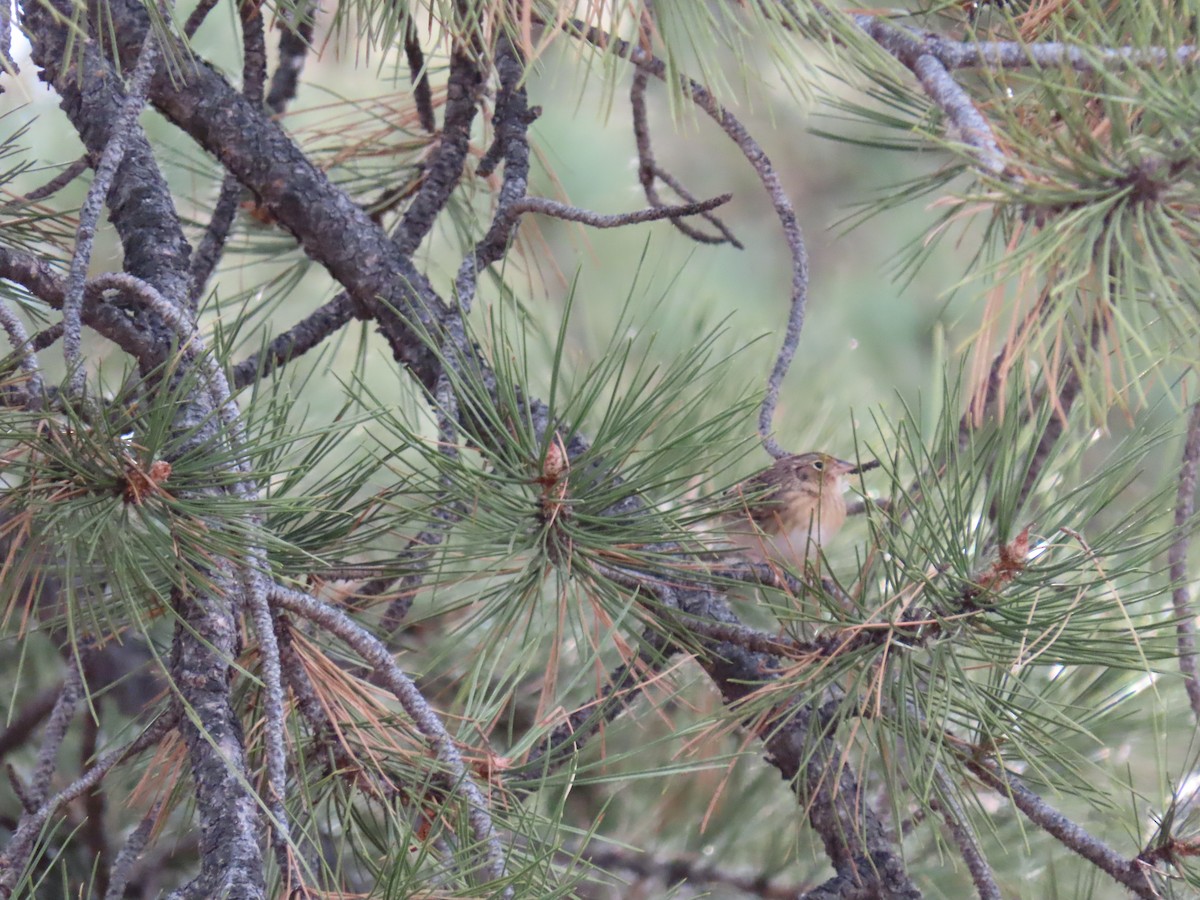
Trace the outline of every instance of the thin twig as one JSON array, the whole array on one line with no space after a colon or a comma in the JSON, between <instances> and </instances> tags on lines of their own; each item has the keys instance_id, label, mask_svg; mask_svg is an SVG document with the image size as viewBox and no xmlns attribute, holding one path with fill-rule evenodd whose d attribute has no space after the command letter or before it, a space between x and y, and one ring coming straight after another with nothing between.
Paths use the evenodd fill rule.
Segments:
<instances>
[{"instance_id":1,"label":"thin twig","mask_svg":"<svg viewBox=\"0 0 1200 900\"><path fill-rule=\"evenodd\" d=\"M44 824L62 805L75 799L101 781L111 769L128 758L159 742L178 722L179 714L173 711L162 715L130 743L99 758L93 767L45 803L35 812L23 815L7 846L0 855L0 897L9 897L18 877L24 868L38 833Z\"/></svg>"},{"instance_id":2,"label":"thin twig","mask_svg":"<svg viewBox=\"0 0 1200 900\"><path fill-rule=\"evenodd\" d=\"M306 61L314 33L317 4L316 0L304 0L303 5L299 2L277 7L282 33L278 50L278 60L266 99L266 107L276 116L282 114L297 92L300 76Z\"/></svg>"},{"instance_id":3,"label":"thin twig","mask_svg":"<svg viewBox=\"0 0 1200 900\"><path fill-rule=\"evenodd\" d=\"M770 159L740 121L718 102L706 88L686 76L680 76L679 85L686 96L715 121L740 150L754 169L771 201L790 252L792 273L789 313L783 341L767 383L767 389L760 411L758 427L763 446L774 458L781 458L789 453L778 444L771 431L772 424L782 385L794 357L805 318L809 278L807 253L803 235L791 202ZM577 20L564 24L569 33L628 60L640 69L664 81L670 76L666 64L648 51Z\"/></svg>"},{"instance_id":4,"label":"thin twig","mask_svg":"<svg viewBox=\"0 0 1200 900\"><path fill-rule=\"evenodd\" d=\"M262 353L256 353L236 365L232 372L233 387L239 389L271 373L276 369L306 353L335 333L354 318L354 306L348 294L342 292L303 319L287 331L275 336Z\"/></svg>"},{"instance_id":5,"label":"thin twig","mask_svg":"<svg viewBox=\"0 0 1200 900\"><path fill-rule=\"evenodd\" d=\"M598 228L613 228L682 216L700 214L725 204L733 197L727 193L710 199L693 203L652 207L625 213L601 214L542 197L527 197L508 206L506 210L513 218L528 212L541 214Z\"/></svg>"},{"instance_id":6,"label":"thin twig","mask_svg":"<svg viewBox=\"0 0 1200 900\"><path fill-rule=\"evenodd\" d=\"M1174 520L1175 537L1168 551L1169 572L1172 585L1172 598L1175 614L1179 663L1189 701L1196 720L1200 724L1200 680L1197 675L1195 625L1195 614L1192 603L1188 559L1188 553L1194 527L1195 499L1197 480L1197 467L1200 460L1200 402L1192 407L1186 432L1178 480Z\"/></svg>"},{"instance_id":7,"label":"thin twig","mask_svg":"<svg viewBox=\"0 0 1200 900\"><path fill-rule=\"evenodd\" d=\"M499 42L495 63L500 83L493 120L495 135L493 145L477 168L477 175L487 176L503 159L504 175L493 220L484 236L461 263L455 282L455 298L461 315L469 312L477 289L479 273L503 257L518 228L519 217L510 218L510 208L527 197L530 156L528 130L538 111L530 109L524 83L526 71L524 61L511 41L506 37Z\"/></svg>"},{"instance_id":8,"label":"thin twig","mask_svg":"<svg viewBox=\"0 0 1200 900\"><path fill-rule=\"evenodd\" d=\"M405 31L404 48L413 88L413 95L419 122L426 132L433 134L437 129L427 68L416 27L414 16L410 12L405 21Z\"/></svg>"},{"instance_id":9,"label":"thin twig","mask_svg":"<svg viewBox=\"0 0 1200 900\"><path fill-rule=\"evenodd\" d=\"M637 663L622 664L609 673L602 689L593 699L572 711L535 747L531 749L523 763L504 772L506 783L516 788L522 779L529 779L528 788L536 789L545 785L547 775L577 755L589 740L631 706L644 692L648 672L652 677L675 652L662 635L648 629L643 635L643 648L638 654Z\"/></svg>"},{"instance_id":10,"label":"thin twig","mask_svg":"<svg viewBox=\"0 0 1200 900\"><path fill-rule=\"evenodd\" d=\"M83 821L80 829L89 857L93 860L94 878L92 893L106 894L109 882L109 865L110 849L108 843L108 830L105 823L106 798L103 784L97 784L87 790L83 797ZM79 752L81 772L86 771L97 753L100 727L95 714L99 710L88 710L82 717L82 735Z\"/></svg>"},{"instance_id":11,"label":"thin twig","mask_svg":"<svg viewBox=\"0 0 1200 900\"><path fill-rule=\"evenodd\" d=\"M53 710L63 689L63 682L55 686L44 690L23 705L20 711L13 719L5 730L0 733L0 759L25 742L37 727Z\"/></svg>"},{"instance_id":12,"label":"thin twig","mask_svg":"<svg viewBox=\"0 0 1200 900\"><path fill-rule=\"evenodd\" d=\"M1036 825L1070 849L1109 875L1137 896L1149 900L1157 900L1162 896L1158 891L1151 876L1153 869L1144 865L1137 859L1127 859L1089 832L1049 805L1018 778L996 763L984 760L968 759L965 764L981 781L1007 798Z\"/></svg>"},{"instance_id":13,"label":"thin twig","mask_svg":"<svg viewBox=\"0 0 1200 900\"><path fill-rule=\"evenodd\" d=\"M1045 69L1066 66L1078 71L1094 71L1098 68L1116 69L1166 65L1169 61L1187 68L1194 67L1198 61L1196 44L1185 44L1173 50L1157 47L1137 48L1133 47L1099 48L1093 45L1073 46L1056 42L1039 43L958 41L884 22L890 32L870 35L891 53L891 33L906 32L895 36L897 40L914 39L921 42L923 53L933 56L948 69L977 68L1033 68ZM855 20L859 27L865 27L861 20L872 18L858 15Z\"/></svg>"},{"instance_id":14,"label":"thin twig","mask_svg":"<svg viewBox=\"0 0 1200 900\"><path fill-rule=\"evenodd\" d=\"M790 900L807 895L813 885L785 884L777 883L768 872L751 874L728 870L716 865L712 859L698 855L657 856L642 851L613 846L594 848L587 846L577 854L592 865L607 872L616 870L629 872L641 879L653 879L669 890L677 890L680 884L686 884L690 889L699 890L707 887L728 888L738 893L770 900ZM645 886L641 886L644 891L632 894L646 897Z\"/></svg>"},{"instance_id":15,"label":"thin twig","mask_svg":"<svg viewBox=\"0 0 1200 900\"><path fill-rule=\"evenodd\" d=\"M48 720L28 794L36 809L45 802L54 773L57 767L57 756L80 699L83 683L79 667L73 664L68 667L62 690Z\"/></svg>"},{"instance_id":16,"label":"thin twig","mask_svg":"<svg viewBox=\"0 0 1200 900\"><path fill-rule=\"evenodd\" d=\"M60 321L34 334L30 340L30 348L36 353L46 349L52 345L61 338L63 331L63 326L61 321ZM88 300L85 295L85 307Z\"/></svg>"},{"instance_id":17,"label":"thin twig","mask_svg":"<svg viewBox=\"0 0 1200 900\"><path fill-rule=\"evenodd\" d=\"M458 748L438 716L409 677L400 668L382 643L343 612L299 591L277 584L271 587L270 599L275 604L315 623L347 643L374 669L377 678L392 691L419 731L428 739L437 758L447 769L451 788L462 792L469 809L468 817L476 840L487 849L489 873L497 880L505 877L504 853L487 808L487 801L470 776ZM512 888L506 886L502 896L512 897Z\"/></svg>"},{"instance_id":18,"label":"thin twig","mask_svg":"<svg viewBox=\"0 0 1200 900\"><path fill-rule=\"evenodd\" d=\"M192 283L189 298L189 306L194 312L206 286L221 258L237 213L242 187L236 176L227 173L224 177L212 215L199 245L192 257L190 266ZM250 102L261 106L266 75L266 52L261 0L244 0L239 6L243 40L243 95Z\"/></svg>"},{"instance_id":19,"label":"thin twig","mask_svg":"<svg viewBox=\"0 0 1200 900\"><path fill-rule=\"evenodd\" d=\"M395 230L394 239L401 253L407 256L414 252L428 233L461 178L470 147L470 134L483 86L483 76L473 54L457 46L451 56L450 73L446 90L446 101L439 146L424 170L422 184Z\"/></svg>"},{"instance_id":20,"label":"thin twig","mask_svg":"<svg viewBox=\"0 0 1200 900\"><path fill-rule=\"evenodd\" d=\"M948 72L946 64L940 57L928 52L925 44L906 29L896 28L882 18L858 14L853 20L861 29L914 74L931 101L940 108L966 145L972 148L977 162L983 170L993 175L1003 175L1006 165L1006 161L989 124L966 92Z\"/></svg>"},{"instance_id":21,"label":"thin twig","mask_svg":"<svg viewBox=\"0 0 1200 900\"><path fill-rule=\"evenodd\" d=\"M149 811L130 835L109 871L109 885L103 900L123 900L128 882L134 866L145 847L154 826L161 812L162 804L159 800Z\"/></svg>"},{"instance_id":22,"label":"thin twig","mask_svg":"<svg viewBox=\"0 0 1200 900\"><path fill-rule=\"evenodd\" d=\"M939 793L929 803L940 815L970 873L980 900L1002 900L1002 894L995 880L994 874L979 843L965 811L956 799L954 786L942 765L936 763L933 768L933 779Z\"/></svg>"},{"instance_id":23,"label":"thin twig","mask_svg":"<svg viewBox=\"0 0 1200 900\"><path fill-rule=\"evenodd\" d=\"M8 73L15 74L19 72L19 68L11 56L12 36L12 3L0 3L0 66ZM4 90L0 88L0 94Z\"/></svg>"},{"instance_id":24,"label":"thin twig","mask_svg":"<svg viewBox=\"0 0 1200 900\"><path fill-rule=\"evenodd\" d=\"M30 191L21 197L5 204L6 208L39 201L48 198L72 182L88 169L90 164L89 157L85 154L67 165L64 169L43 185Z\"/></svg>"},{"instance_id":25,"label":"thin twig","mask_svg":"<svg viewBox=\"0 0 1200 900\"><path fill-rule=\"evenodd\" d=\"M442 498L434 504L433 520L427 527L408 543L405 562L410 571L401 578L396 588L398 595L388 607L381 620L381 628L384 634L391 635L398 629L411 607L412 599L424 582L436 549L445 539L450 529L462 519L465 509L461 502L450 499L451 476L448 468L441 476ZM459 458L457 427L458 407L448 372L458 358L459 350L450 346L443 346L447 368L439 375L434 394L434 403L438 432L437 446L439 454L452 463ZM392 588L378 581L366 585L366 593L384 592Z\"/></svg>"},{"instance_id":26,"label":"thin twig","mask_svg":"<svg viewBox=\"0 0 1200 900\"><path fill-rule=\"evenodd\" d=\"M126 97L95 171L95 176L80 211L76 241L68 276L63 306L64 318L64 355L70 373L72 394L82 394L85 382L85 373L81 359L81 332L85 282L100 213L118 167L123 160L129 136L138 131L137 120L144 106L158 58L158 46L154 31L149 30L142 45Z\"/></svg>"},{"instance_id":27,"label":"thin twig","mask_svg":"<svg viewBox=\"0 0 1200 900\"><path fill-rule=\"evenodd\" d=\"M27 384L19 389L24 396L20 401L27 408L35 410L41 408L44 394L40 365L36 356L36 351L19 317L4 303L0 300L0 325L6 333L14 350L18 355L20 368L26 374Z\"/></svg>"},{"instance_id":28,"label":"thin twig","mask_svg":"<svg viewBox=\"0 0 1200 900\"><path fill-rule=\"evenodd\" d=\"M184 34L190 39L203 23L211 11L217 4L218 0L200 0L200 1L184 23Z\"/></svg>"},{"instance_id":29,"label":"thin twig","mask_svg":"<svg viewBox=\"0 0 1200 900\"><path fill-rule=\"evenodd\" d=\"M661 180L686 202L695 202L696 198L679 181L658 165L653 150L646 109L646 91L650 75L645 71L639 68L634 75L630 94L632 120L639 162L639 179L648 202L653 206L665 205L658 192L656 182ZM701 216L720 232L719 236L709 235L695 228L683 219L675 217L669 220L682 234L699 243L717 245L728 243L739 249L745 249L721 219L708 212Z\"/></svg>"},{"instance_id":30,"label":"thin twig","mask_svg":"<svg viewBox=\"0 0 1200 900\"><path fill-rule=\"evenodd\" d=\"M480 243L475 254L467 257L461 265L455 281L457 298L468 310L473 294L476 276L487 261L485 248L505 246L520 216L526 213L537 213L598 228L615 228L686 215L698 214L727 203L732 198L732 194L724 194L705 201L675 206L659 206L620 214L600 214L546 198L528 196L510 203L498 212L488 233Z\"/></svg>"}]
</instances>

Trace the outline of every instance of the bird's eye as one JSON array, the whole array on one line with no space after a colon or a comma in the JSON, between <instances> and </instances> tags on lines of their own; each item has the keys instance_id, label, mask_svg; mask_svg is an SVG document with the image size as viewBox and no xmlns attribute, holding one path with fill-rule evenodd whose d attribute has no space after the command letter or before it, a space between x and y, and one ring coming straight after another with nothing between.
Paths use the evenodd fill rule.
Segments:
<instances>
[{"instance_id":1,"label":"bird's eye","mask_svg":"<svg viewBox=\"0 0 1200 900\"><path fill-rule=\"evenodd\" d=\"M811 463L812 468L816 471L821 472L824 468L824 462L820 460L816 460Z\"/></svg>"}]
</instances>

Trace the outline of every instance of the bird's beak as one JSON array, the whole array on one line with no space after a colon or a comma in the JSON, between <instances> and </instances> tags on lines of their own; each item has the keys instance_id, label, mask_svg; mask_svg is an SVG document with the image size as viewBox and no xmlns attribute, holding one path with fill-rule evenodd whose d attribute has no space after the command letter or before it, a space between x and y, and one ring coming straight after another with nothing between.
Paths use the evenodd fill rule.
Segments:
<instances>
[{"instance_id":1,"label":"bird's beak","mask_svg":"<svg viewBox=\"0 0 1200 900\"><path fill-rule=\"evenodd\" d=\"M847 474L860 474L879 467L882 464L877 460L868 460L860 464L838 460L837 465L842 473Z\"/></svg>"}]
</instances>

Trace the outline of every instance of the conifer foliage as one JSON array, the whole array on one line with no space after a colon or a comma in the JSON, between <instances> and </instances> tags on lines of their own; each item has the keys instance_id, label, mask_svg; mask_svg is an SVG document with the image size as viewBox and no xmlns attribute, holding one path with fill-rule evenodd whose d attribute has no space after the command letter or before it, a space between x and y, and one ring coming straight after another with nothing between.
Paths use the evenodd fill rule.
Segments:
<instances>
[{"instance_id":1,"label":"conifer foliage","mask_svg":"<svg viewBox=\"0 0 1200 900\"><path fill-rule=\"evenodd\" d=\"M1200 9L1148 0L911 1L887 10L801 0L558 2L554 0L199 0L25 0L1 6L0 209L0 525L0 897L206 898L325 897L1188 897L1200 890L1200 684L1195 657L1194 529L1200 425L1195 368L1200 365ZM732 549L720 533L770 459L815 448L854 462L847 525L798 565ZM920 389L831 357L825 339L845 324L820 272L842 239L875 227L903 235L867 317L899 345L903 309L928 317L913 338ZM812 252L815 189L844 156L888 167L889 184L862 169L846 225ZM780 275L706 290L704 278L742 253L771 261Z\"/></svg>"}]
</instances>

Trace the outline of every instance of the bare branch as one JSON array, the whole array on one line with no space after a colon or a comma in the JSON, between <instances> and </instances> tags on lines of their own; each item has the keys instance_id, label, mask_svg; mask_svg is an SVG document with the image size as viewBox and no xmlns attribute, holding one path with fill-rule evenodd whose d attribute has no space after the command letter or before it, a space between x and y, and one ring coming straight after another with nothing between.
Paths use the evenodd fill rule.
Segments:
<instances>
[{"instance_id":1,"label":"bare branch","mask_svg":"<svg viewBox=\"0 0 1200 900\"><path fill-rule=\"evenodd\" d=\"M791 255L792 271L789 313L783 341L768 381L766 394L759 415L759 432L764 448L776 459L788 454L773 437L771 428L782 384L792 362L804 324L809 280L807 252L802 232L793 207L770 159L740 121L719 103L705 87L682 75L679 82L686 96L713 119L741 151L756 172L773 206ZM666 64L648 51L573 19L563 26L571 34L628 60L640 69L664 81L669 77Z\"/></svg>"},{"instance_id":2,"label":"bare branch","mask_svg":"<svg viewBox=\"0 0 1200 900\"><path fill-rule=\"evenodd\" d=\"M957 801L954 786L942 765L934 764L933 778L939 794L931 799L930 804L940 815L970 873L980 900L1002 900L1002 894L965 811Z\"/></svg>"},{"instance_id":3,"label":"bare branch","mask_svg":"<svg viewBox=\"0 0 1200 900\"><path fill-rule=\"evenodd\" d=\"M75 781L47 801L35 812L23 815L17 828L0 857L0 897L9 897L33 847L37 834L48 819L63 805L80 796L101 781L111 769L125 760L158 743L178 722L178 713L172 712L160 716L140 735L125 746L100 757L92 768Z\"/></svg>"},{"instance_id":4,"label":"bare branch","mask_svg":"<svg viewBox=\"0 0 1200 900\"><path fill-rule=\"evenodd\" d=\"M287 331L276 336L268 345L262 355L256 353L236 365L232 372L232 382L235 389L240 389L304 354L335 333L354 318L354 307L347 293L342 292L303 319Z\"/></svg>"},{"instance_id":5,"label":"bare branch","mask_svg":"<svg viewBox=\"0 0 1200 900\"><path fill-rule=\"evenodd\" d=\"M57 756L63 740L76 710L82 691L82 677L78 665L69 665L63 687L47 724L28 796L35 808L45 802L54 773L57 767Z\"/></svg>"},{"instance_id":6,"label":"bare branch","mask_svg":"<svg viewBox=\"0 0 1200 900\"><path fill-rule=\"evenodd\" d=\"M698 891L708 887L733 889L739 893L768 900L792 900L806 896L812 885L785 884L778 883L766 872L754 874L729 870L714 864L712 860L701 856L685 855L665 857L617 847L594 848L588 845L580 853L583 859L602 870L630 872L641 879L659 881L666 889L673 889L682 883ZM645 896L645 889L651 886L634 884L633 889L643 888L636 896Z\"/></svg>"},{"instance_id":7,"label":"bare branch","mask_svg":"<svg viewBox=\"0 0 1200 900\"><path fill-rule=\"evenodd\" d=\"M497 51L496 65L500 87L493 119L495 135L493 144L477 168L477 175L487 177L503 159L504 176L493 221L485 235L461 264L455 280L455 297L461 313L469 312L474 299L479 274L503 256L517 229L519 216L510 213L511 206L527 197L530 156L528 129L540 110L529 108L524 82L526 65L507 36L500 41Z\"/></svg>"},{"instance_id":8,"label":"bare branch","mask_svg":"<svg viewBox=\"0 0 1200 900\"><path fill-rule=\"evenodd\" d=\"M161 802L154 805L131 834L113 864L109 874L109 884L104 896L104 900L123 900L133 867L144 849L161 811Z\"/></svg>"},{"instance_id":9,"label":"bare branch","mask_svg":"<svg viewBox=\"0 0 1200 900\"><path fill-rule=\"evenodd\" d=\"M80 829L90 857L94 862L94 893L107 893L109 870L108 832L105 822L106 799L103 784L96 784L83 794L83 822ZM97 717L100 711L92 707L82 718L82 738L79 751L80 771L85 771L97 755L100 727Z\"/></svg>"},{"instance_id":10,"label":"bare branch","mask_svg":"<svg viewBox=\"0 0 1200 900\"><path fill-rule=\"evenodd\" d=\"M393 692L420 732L428 739L437 758L447 769L450 789L462 792L469 809L468 815L476 840L487 849L489 874L496 879L502 879L505 873L504 854L483 795L470 777L457 746L438 716L409 677L401 670L383 644L344 613L307 595L281 585L271 587L270 599L273 603L321 626L347 643L373 668L376 676ZM504 888L503 896L512 896L512 888Z\"/></svg>"},{"instance_id":11,"label":"bare branch","mask_svg":"<svg viewBox=\"0 0 1200 900\"><path fill-rule=\"evenodd\" d=\"M12 4L0 4L0 66L4 71L15 74L20 70L11 56L10 49L12 45Z\"/></svg>"},{"instance_id":12,"label":"bare branch","mask_svg":"<svg viewBox=\"0 0 1200 900\"><path fill-rule=\"evenodd\" d=\"M184 33L189 39L193 36L203 23L211 11L217 4L218 0L200 0L200 1L189 16L184 25Z\"/></svg>"},{"instance_id":13,"label":"bare branch","mask_svg":"<svg viewBox=\"0 0 1200 900\"><path fill-rule=\"evenodd\" d=\"M522 764L506 771L505 780L510 784L528 778L535 789L544 786L546 776L579 753L589 740L631 706L643 693L647 675L658 671L675 651L659 633L649 630L643 634L643 645L635 663L618 666L608 676L600 693L589 702L567 714L565 721L555 727L540 744L531 750Z\"/></svg>"},{"instance_id":14,"label":"bare branch","mask_svg":"<svg viewBox=\"0 0 1200 900\"><path fill-rule=\"evenodd\" d=\"M610 214L596 213L546 198L536 197L527 197L512 204L506 208L509 214L515 217L527 212L537 213L598 228L613 228L682 216L701 214L725 204L732 198L732 194L723 194L708 200L692 203L669 206L657 206L626 213Z\"/></svg>"},{"instance_id":15,"label":"bare branch","mask_svg":"<svg viewBox=\"0 0 1200 900\"><path fill-rule=\"evenodd\" d=\"M1172 585L1172 602L1174 607L1180 668L1184 679L1184 684L1194 716L1200 724L1200 679L1197 674L1195 626L1195 611L1192 603L1188 553L1194 528L1195 498L1197 482L1197 467L1200 462L1200 402L1192 407L1185 436L1177 488L1174 519L1175 538L1168 552L1169 573Z\"/></svg>"},{"instance_id":16,"label":"bare branch","mask_svg":"<svg viewBox=\"0 0 1200 900\"><path fill-rule=\"evenodd\" d=\"M440 145L424 171L422 184L395 231L395 241L402 255L409 256L416 250L433 225L461 178L469 150L471 127L477 112L483 83L483 76L472 54L462 47L455 49L452 55Z\"/></svg>"},{"instance_id":17,"label":"bare branch","mask_svg":"<svg viewBox=\"0 0 1200 900\"><path fill-rule=\"evenodd\" d=\"M632 120L639 160L639 178L648 202L653 206L665 205L658 193L656 182L660 179L687 203L693 203L697 200L676 178L658 165L654 155L646 112L646 92L649 76L644 70L639 69L635 72L631 88L631 102ZM726 242L740 249L745 249L721 219L708 212L701 216L718 230L719 236L708 235L692 226L681 218L675 217L669 220L679 231L698 243L719 245Z\"/></svg>"},{"instance_id":18,"label":"bare branch","mask_svg":"<svg viewBox=\"0 0 1200 900\"><path fill-rule=\"evenodd\" d=\"M69 164L60 172L43 185L30 191L22 197L6 203L5 207L14 207L46 199L61 190L81 175L90 165L89 157L85 155Z\"/></svg>"},{"instance_id":19,"label":"bare branch","mask_svg":"<svg viewBox=\"0 0 1200 900\"><path fill-rule=\"evenodd\" d=\"M404 49L409 69L415 103L421 125L428 133L433 134L437 129L427 68L413 16L409 14L405 20L405 28Z\"/></svg>"},{"instance_id":20,"label":"bare branch","mask_svg":"<svg viewBox=\"0 0 1200 900\"><path fill-rule=\"evenodd\" d=\"M190 308L194 311L221 257L238 209L238 202L242 192L241 184L233 174L225 174L217 200L204 235L191 260L191 275ZM251 103L259 105L263 104L263 90L266 77L266 55L261 0L248 0L239 4L243 41L243 96Z\"/></svg>"},{"instance_id":21,"label":"bare branch","mask_svg":"<svg viewBox=\"0 0 1200 900\"><path fill-rule=\"evenodd\" d=\"M53 710L65 685L61 683L53 687L44 690L25 703L4 731L0 733L0 759L25 742L37 727Z\"/></svg>"},{"instance_id":22,"label":"bare branch","mask_svg":"<svg viewBox=\"0 0 1200 900\"><path fill-rule=\"evenodd\" d=\"M36 356L36 351L19 317L4 303L0 300L0 326L6 333L20 361L21 370L25 373L28 384L21 388L21 404L30 409L37 409L41 408L44 389L41 374L41 368Z\"/></svg>"},{"instance_id":23,"label":"bare branch","mask_svg":"<svg viewBox=\"0 0 1200 900\"><path fill-rule=\"evenodd\" d=\"M307 58L314 32L315 16L318 6L316 0L305 0L278 8L277 13L280 17L279 26L282 31L278 51L278 61L266 99L266 105L270 112L278 116L286 110L288 104L296 95L300 76Z\"/></svg>"},{"instance_id":24,"label":"bare branch","mask_svg":"<svg viewBox=\"0 0 1200 900\"><path fill-rule=\"evenodd\" d=\"M80 212L75 246L69 271L63 307L64 315L64 354L70 374L72 392L77 395L83 392L86 376L81 357L81 332L85 282L100 212L117 171L124 157L129 136L140 131L137 120L146 102L147 95L158 57L157 40L152 30L147 32L119 117L112 125L110 136L98 163L94 179Z\"/></svg>"},{"instance_id":25,"label":"bare branch","mask_svg":"<svg viewBox=\"0 0 1200 900\"><path fill-rule=\"evenodd\" d=\"M925 44L906 29L896 28L882 18L858 14L853 20L859 27L914 74L931 100L941 109L963 142L974 150L977 161L984 171L994 175L1003 175L1006 162L989 124L966 92L950 75L942 59L927 51Z\"/></svg>"},{"instance_id":26,"label":"bare branch","mask_svg":"<svg viewBox=\"0 0 1200 900\"><path fill-rule=\"evenodd\" d=\"M1197 62L1197 47L1192 44L1184 44L1172 51L1159 47L1136 48L1132 47L1108 48L1091 46L1072 46L1055 42L1038 43L957 41L887 23L887 31L863 21L868 16L856 16L855 21L894 56L900 44L914 39L921 43L923 53L934 57L948 69L977 68L1053 68L1064 66L1080 71L1093 71L1100 67L1116 69L1165 65L1169 62L1184 67L1194 67Z\"/></svg>"},{"instance_id":27,"label":"bare branch","mask_svg":"<svg viewBox=\"0 0 1200 900\"><path fill-rule=\"evenodd\" d=\"M1042 798L1025 786L1020 779L995 762L976 760L966 760L967 767L987 785L1007 798L1033 822L1069 849L1080 855L1139 897L1149 900L1157 900L1160 896L1151 876L1153 870L1138 859L1126 859L1102 841L1045 802Z\"/></svg>"}]
</instances>

